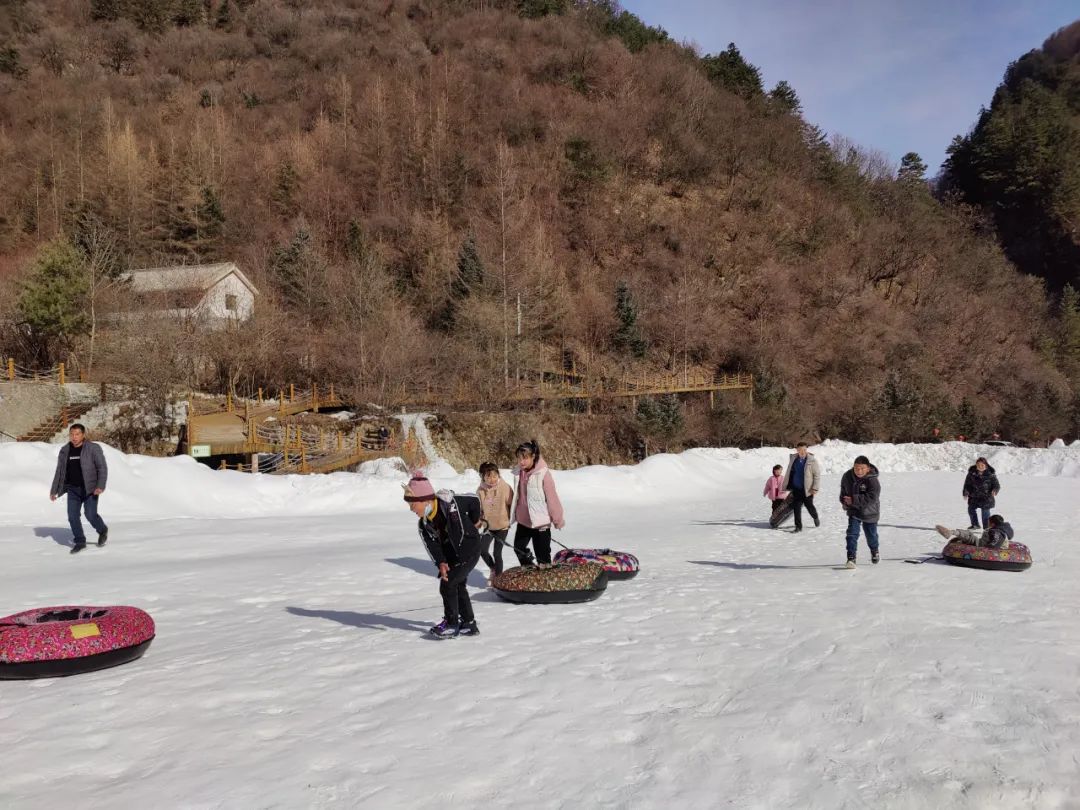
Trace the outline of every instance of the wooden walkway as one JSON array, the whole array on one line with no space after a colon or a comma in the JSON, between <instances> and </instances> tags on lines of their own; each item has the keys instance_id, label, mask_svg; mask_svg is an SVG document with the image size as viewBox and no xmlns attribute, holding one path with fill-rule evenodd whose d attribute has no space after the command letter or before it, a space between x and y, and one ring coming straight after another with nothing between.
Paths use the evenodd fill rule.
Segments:
<instances>
[{"instance_id":1,"label":"wooden walkway","mask_svg":"<svg viewBox=\"0 0 1080 810\"><path fill-rule=\"evenodd\" d=\"M532 379L521 381L509 388L497 386L484 390L462 385L455 388L428 386L421 390L401 388L388 392L382 400L392 407L417 407L429 405L492 405L521 402L559 400L597 400L715 392L733 390L747 390L752 404L753 378L750 373L739 373L712 375L698 371L691 373L653 374L644 373L639 376L599 377L593 378L573 372L553 370L532 370Z\"/></svg>"},{"instance_id":2,"label":"wooden walkway","mask_svg":"<svg viewBox=\"0 0 1080 810\"><path fill-rule=\"evenodd\" d=\"M331 386L300 391L293 385L273 398L265 398L261 389L255 399L238 402L227 396L223 404L194 403L188 418L188 454L207 456L260 454L273 460L270 472L293 473L328 472L352 467L370 459L388 456L398 448L376 445L355 434L290 424L287 418L305 412L347 405ZM428 406L481 407L554 400L595 400L698 393L713 395L718 391L747 390L752 405L753 377L748 373L710 374L698 369L666 374L644 372L638 375L594 376L558 369L532 369L510 389L499 386L484 390L471 386L410 388L405 386L372 394L370 399L389 407L414 409ZM251 471L251 465L236 465L227 468Z\"/></svg>"}]
</instances>

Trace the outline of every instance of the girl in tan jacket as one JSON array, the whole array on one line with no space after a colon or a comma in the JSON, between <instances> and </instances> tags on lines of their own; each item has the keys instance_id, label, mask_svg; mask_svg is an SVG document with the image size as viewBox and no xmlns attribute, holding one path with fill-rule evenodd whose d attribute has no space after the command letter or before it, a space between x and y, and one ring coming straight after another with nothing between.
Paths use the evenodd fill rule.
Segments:
<instances>
[{"instance_id":1,"label":"girl in tan jacket","mask_svg":"<svg viewBox=\"0 0 1080 810\"><path fill-rule=\"evenodd\" d=\"M481 501L483 518L487 525L487 532L482 535L481 556L494 576L503 573L502 552L511 522L511 511L513 504L513 490L501 477L497 464L486 462L479 466L482 482L476 493ZM494 550L490 549L494 542Z\"/></svg>"}]
</instances>

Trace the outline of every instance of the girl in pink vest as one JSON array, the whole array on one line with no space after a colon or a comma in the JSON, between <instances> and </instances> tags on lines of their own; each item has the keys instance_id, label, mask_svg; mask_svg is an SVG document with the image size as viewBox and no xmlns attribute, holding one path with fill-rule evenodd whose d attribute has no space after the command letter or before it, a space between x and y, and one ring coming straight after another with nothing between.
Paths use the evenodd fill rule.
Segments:
<instances>
[{"instance_id":1,"label":"girl in pink vest","mask_svg":"<svg viewBox=\"0 0 1080 810\"><path fill-rule=\"evenodd\" d=\"M562 505L558 496L553 478L541 455L536 439L520 444L515 453L519 466L513 471L517 480L517 489L514 515L518 525L514 541L515 552L521 565L529 565L528 545L531 540L539 567L551 567L551 526L561 530L565 524Z\"/></svg>"}]
</instances>

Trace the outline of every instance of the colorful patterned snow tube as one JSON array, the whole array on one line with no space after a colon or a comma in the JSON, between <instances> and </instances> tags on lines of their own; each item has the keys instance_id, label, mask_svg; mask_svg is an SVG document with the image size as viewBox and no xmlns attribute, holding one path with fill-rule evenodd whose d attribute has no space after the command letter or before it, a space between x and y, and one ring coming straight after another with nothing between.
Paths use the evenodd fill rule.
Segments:
<instances>
[{"instance_id":1,"label":"colorful patterned snow tube","mask_svg":"<svg viewBox=\"0 0 1080 810\"><path fill-rule=\"evenodd\" d=\"M76 606L37 608L0 619L0 679L22 679L65 676L102 669L126 663L141 657L155 637L155 624L150 616L138 608L123 606L98 607Z\"/></svg>"},{"instance_id":2,"label":"colorful patterned snow tube","mask_svg":"<svg viewBox=\"0 0 1080 810\"><path fill-rule=\"evenodd\" d=\"M600 564L588 562L580 565L558 565L544 569L529 566L512 568L492 578L491 584L498 596L510 602L534 604L573 603L592 601L602 595L608 585L608 575Z\"/></svg>"},{"instance_id":3,"label":"colorful patterned snow tube","mask_svg":"<svg viewBox=\"0 0 1080 810\"><path fill-rule=\"evenodd\" d=\"M631 579L639 573L640 567L638 558L628 553L604 549L567 549L558 552L554 558L554 563L577 564L592 562L601 565L607 573L608 579L613 581Z\"/></svg>"},{"instance_id":4,"label":"colorful patterned snow tube","mask_svg":"<svg viewBox=\"0 0 1080 810\"><path fill-rule=\"evenodd\" d=\"M1028 547L1020 543L1010 542L1007 549L980 547L968 544L951 542L946 544L942 552L944 560L952 564L966 567L990 570L1021 571L1031 568L1032 560Z\"/></svg>"}]
</instances>

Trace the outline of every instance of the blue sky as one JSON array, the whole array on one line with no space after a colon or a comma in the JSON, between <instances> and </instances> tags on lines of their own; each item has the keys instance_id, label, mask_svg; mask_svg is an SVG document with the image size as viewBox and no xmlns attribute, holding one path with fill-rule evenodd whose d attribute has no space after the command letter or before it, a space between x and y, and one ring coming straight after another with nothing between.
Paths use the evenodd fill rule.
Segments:
<instances>
[{"instance_id":1,"label":"blue sky","mask_svg":"<svg viewBox=\"0 0 1080 810\"><path fill-rule=\"evenodd\" d=\"M953 135L966 133L975 122L980 106L988 105L1008 63L1041 44L1052 32L1080 17L1080 1L1071 0L823 0L622 0L622 5L649 24L662 26L677 40L695 43L702 52L718 52L734 41L744 56L761 69L767 89L783 78L797 90L806 118L827 132L844 134L862 145L879 149L895 161L908 151L917 151L935 175Z\"/></svg>"}]
</instances>

